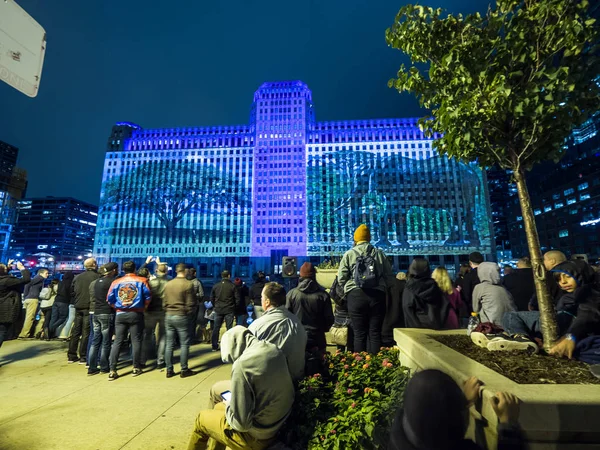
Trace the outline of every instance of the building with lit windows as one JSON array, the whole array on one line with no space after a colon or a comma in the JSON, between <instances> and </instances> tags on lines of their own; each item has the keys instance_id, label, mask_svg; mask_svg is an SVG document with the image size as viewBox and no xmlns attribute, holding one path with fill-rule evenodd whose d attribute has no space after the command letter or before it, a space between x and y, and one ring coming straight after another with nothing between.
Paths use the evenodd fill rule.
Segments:
<instances>
[{"instance_id":1,"label":"building with lit windows","mask_svg":"<svg viewBox=\"0 0 600 450\"><path fill-rule=\"evenodd\" d=\"M94 205L68 197L44 197L26 199L19 201L17 206L18 214L15 230L11 238L11 257L16 258L29 256L41 253L50 254L55 262L66 261L79 261L92 254L98 208Z\"/></svg>"},{"instance_id":2,"label":"building with lit windows","mask_svg":"<svg viewBox=\"0 0 600 450\"><path fill-rule=\"evenodd\" d=\"M442 264L452 268L470 252L477 250L492 257L493 238L485 174L477 167L439 156L432 147L432 139L424 136L414 119L395 119L317 122L311 91L302 81L265 83L254 93L249 125L167 129L144 129L135 124L122 122L115 125L109 138L104 168L94 254L102 261L142 260L148 255L158 255L169 261L184 261L198 266L200 276L213 276L225 267L246 277L258 269L275 271L283 256L294 256L315 262L341 254L351 247L354 229L362 222L371 226L373 244L384 249L398 268L406 269L413 255L427 255L435 265Z\"/></svg>"},{"instance_id":3,"label":"building with lit windows","mask_svg":"<svg viewBox=\"0 0 600 450\"><path fill-rule=\"evenodd\" d=\"M600 256L600 112L574 131L567 142L568 147L564 158L557 164L549 162L535 167L528 175L528 184L542 251L558 249L569 255L578 254L587 254L592 261ZM517 197L512 202L513 211L509 225L512 251L515 257L529 254L525 236L523 220Z\"/></svg>"}]
</instances>

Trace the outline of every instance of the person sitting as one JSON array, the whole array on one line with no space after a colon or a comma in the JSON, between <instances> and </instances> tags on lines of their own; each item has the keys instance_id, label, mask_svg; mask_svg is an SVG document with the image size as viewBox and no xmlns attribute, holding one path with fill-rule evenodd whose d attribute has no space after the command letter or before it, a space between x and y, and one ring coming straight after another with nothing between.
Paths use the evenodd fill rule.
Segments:
<instances>
[{"instance_id":1,"label":"person sitting","mask_svg":"<svg viewBox=\"0 0 600 450\"><path fill-rule=\"evenodd\" d=\"M437 330L442 329L448 315L449 304L444 298L442 292L436 283L431 277L431 271L428 260L422 258L415 258L410 265L408 279L403 294L403 308L405 323L407 328L427 328Z\"/></svg>"},{"instance_id":2,"label":"person sitting","mask_svg":"<svg viewBox=\"0 0 600 450\"><path fill-rule=\"evenodd\" d=\"M286 300L286 308L297 316L305 328L307 335L307 341L306 350L310 350L316 347L321 353L325 352L327 344L325 334L330 329L334 322L334 318L330 296L316 281L316 271L313 265L309 262L305 262L300 269L300 278L298 286L287 293Z\"/></svg>"},{"instance_id":3,"label":"person sitting","mask_svg":"<svg viewBox=\"0 0 600 450\"><path fill-rule=\"evenodd\" d=\"M211 409L201 411L197 417L187 450L199 450L209 448L224 448L261 450L270 447L275 441L275 436L289 415L294 402L294 386L287 368L287 358L274 344L258 339L247 329L241 326L235 326L224 334L221 341L221 355L223 362L233 363L229 391L231 396L229 400L220 399Z\"/></svg>"},{"instance_id":4,"label":"person sitting","mask_svg":"<svg viewBox=\"0 0 600 450\"><path fill-rule=\"evenodd\" d=\"M440 449L455 450L477 450L482 448L465 437L469 421L469 407L477 401L480 394L481 382L474 377L468 379L462 390L450 376L438 370L429 369L416 373L409 382L405 390L403 407L398 410L392 424L388 449L393 450L436 450ZM498 450L519 450L524 448L524 440L518 424L519 412L519 399L510 393L499 392L491 404L498 418Z\"/></svg>"},{"instance_id":5,"label":"person sitting","mask_svg":"<svg viewBox=\"0 0 600 450\"><path fill-rule=\"evenodd\" d=\"M454 287L447 270L443 267L438 267L432 272L432 277L442 292L450 307L448 313L444 328L449 329L459 329L459 318L461 315L461 309L464 310L463 303L459 290Z\"/></svg>"},{"instance_id":6,"label":"person sitting","mask_svg":"<svg viewBox=\"0 0 600 450\"><path fill-rule=\"evenodd\" d=\"M552 271L556 266L568 260L563 252L556 250L550 250L543 255L543 264L547 272ZM547 287L550 293L551 298L553 299L554 305L558 305L559 300L565 293L558 285L557 281L555 280L553 276L546 276L545 278ZM534 292L529 302L528 309L530 311L538 311L538 307L537 294Z\"/></svg>"},{"instance_id":7,"label":"person sitting","mask_svg":"<svg viewBox=\"0 0 600 450\"><path fill-rule=\"evenodd\" d=\"M490 322L498 326L502 326L502 320L505 312L516 311L516 307L513 299L510 293L500 284L501 280L498 264L490 262L483 262L478 267L477 271L480 282L473 290L473 311L480 313L481 322Z\"/></svg>"}]
</instances>

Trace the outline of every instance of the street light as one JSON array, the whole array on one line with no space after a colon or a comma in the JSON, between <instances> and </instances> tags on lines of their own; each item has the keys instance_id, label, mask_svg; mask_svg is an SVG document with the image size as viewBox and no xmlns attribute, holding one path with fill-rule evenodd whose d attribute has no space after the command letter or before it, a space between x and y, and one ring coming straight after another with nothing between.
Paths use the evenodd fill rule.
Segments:
<instances>
[{"instance_id":1,"label":"street light","mask_svg":"<svg viewBox=\"0 0 600 450\"><path fill-rule=\"evenodd\" d=\"M76 258L80 260L83 258L81 255Z\"/></svg>"}]
</instances>

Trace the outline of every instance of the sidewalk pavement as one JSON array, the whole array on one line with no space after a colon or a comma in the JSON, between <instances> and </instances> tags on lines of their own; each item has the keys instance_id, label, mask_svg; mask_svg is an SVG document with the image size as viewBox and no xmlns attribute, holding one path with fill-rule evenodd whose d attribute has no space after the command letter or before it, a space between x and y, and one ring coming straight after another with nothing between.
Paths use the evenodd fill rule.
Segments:
<instances>
[{"instance_id":1,"label":"sidewalk pavement","mask_svg":"<svg viewBox=\"0 0 600 450\"><path fill-rule=\"evenodd\" d=\"M115 449L175 450L186 449L195 418L200 410L207 407L209 391L214 382L230 378L231 365L222 364L219 352L212 352L209 344L193 345L190 351L189 367L199 374L182 380L178 375L179 365L174 365L177 376L166 380L165 373L149 368L140 377L132 378L130 362L119 370L120 379L109 382L106 374L88 376L84 365L67 363L67 343L48 341L5 341L0 351L0 450L71 449L110 450Z\"/></svg>"}]
</instances>

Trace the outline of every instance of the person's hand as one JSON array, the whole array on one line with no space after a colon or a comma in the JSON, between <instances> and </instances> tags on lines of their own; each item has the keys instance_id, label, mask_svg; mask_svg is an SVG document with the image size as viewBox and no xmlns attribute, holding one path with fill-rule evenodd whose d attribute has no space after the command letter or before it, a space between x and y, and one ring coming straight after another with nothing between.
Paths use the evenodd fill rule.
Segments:
<instances>
[{"instance_id":1,"label":"person's hand","mask_svg":"<svg viewBox=\"0 0 600 450\"><path fill-rule=\"evenodd\" d=\"M532 304L528 304L528 310L531 311L535 311L535 310Z\"/></svg>"},{"instance_id":2,"label":"person's hand","mask_svg":"<svg viewBox=\"0 0 600 450\"><path fill-rule=\"evenodd\" d=\"M157 265L160 265L161 264L160 257L157 256L155 260Z\"/></svg>"},{"instance_id":3,"label":"person's hand","mask_svg":"<svg viewBox=\"0 0 600 450\"><path fill-rule=\"evenodd\" d=\"M480 380L475 377L471 377L466 380L463 386L463 391L468 403L468 406L474 405L479 398L481 386L484 384Z\"/></svg>"},{"instance_id":4,"label":"person's hand","mask_svg":"<svg viewBox=\"0 0 600 450\"><path fill-rule=\"evenodd\" d=\"M506 424L515 423L518 421L520 409L518 397L512 394L504 392L498 392L492 400L492 406L497 416L500 423Z\"/></svg>"},{"instance_id":5,"label":"person's hand","mask_svg":"<svg viewBox=\"0 0 600 450\"><path fill-rule=\"evenodd\" d=\"M148 264L152 261L153 257L151 254L149 257L148 255L145 261L146 266Z\"/></svg>"},{"instance_id":6,"label":"person's hand","mask_svg":"<svg viewBox=\"0 0 600 450\"><path fill-rule=\"evenodd\" d=\"M15 260L11 259L7 262L7 266L11 266L14 262L14 261Z\"/></svg>"},{"instance_id":7,"label":"person's hand","mask_svg":"<svg viewBox=\"0 0 600 450\"><path fill-rule=\"evenodd\" d=\"M576 343L573 340L565 338L557 344L552 347L549 351L549 354L558 356L559 357L565 357L572 359L574 351L576 347Z\"/></svg>"},{"instance_id":8,"label":"person's hand","mask_svg":"<svg viewBox=\"0 0 600 450\"><path fill-rule=\"evenodd\" d=\"M25 267L21 262L17 262L17 268L20 272L21 271L25 269Z\"/></svg>"}]
</instances>

